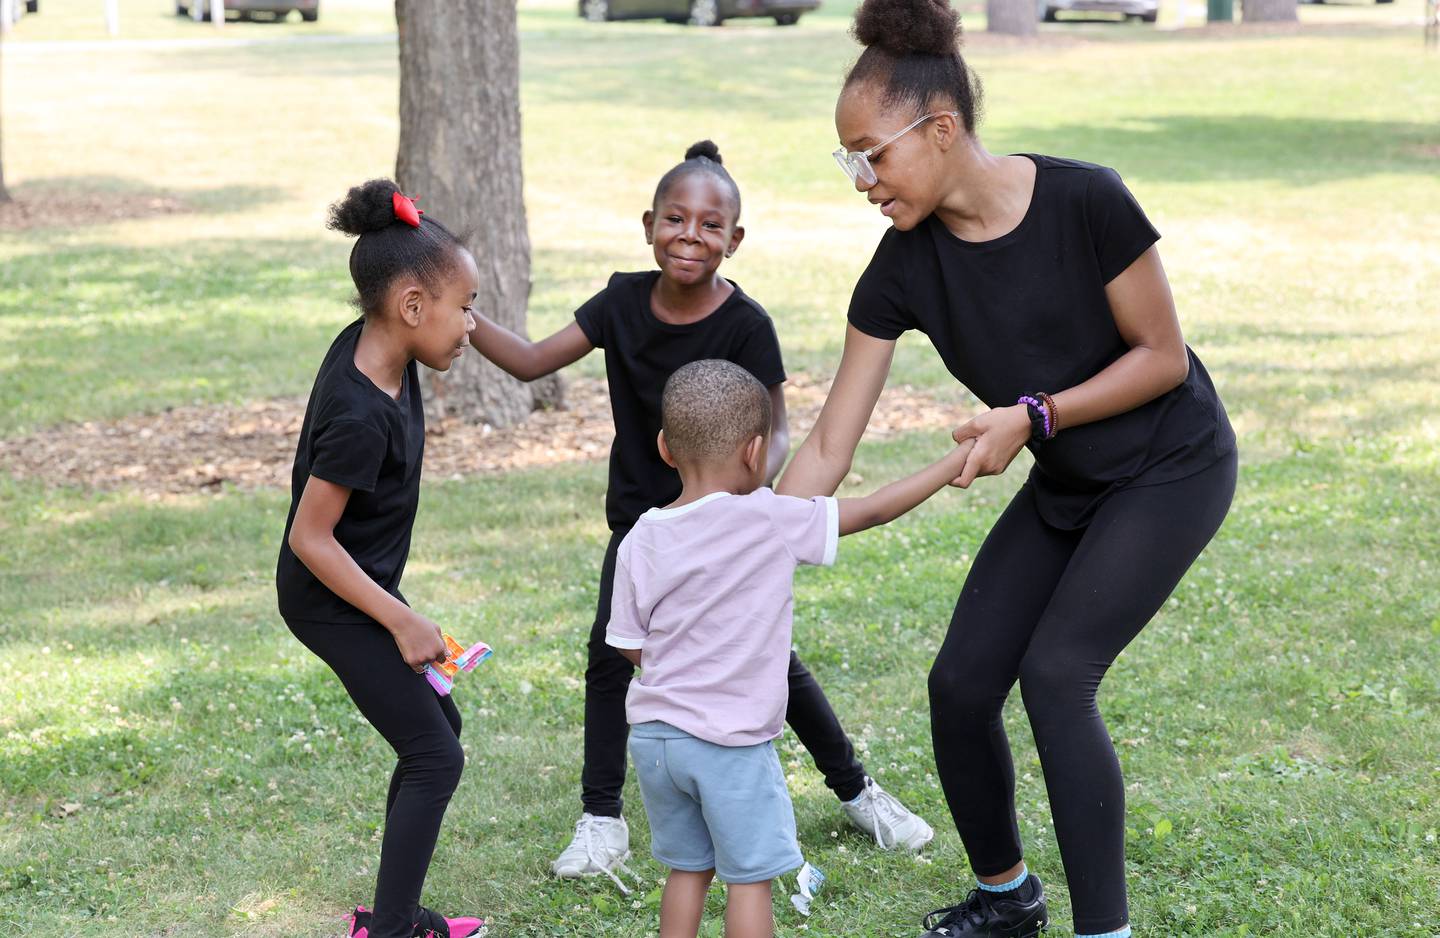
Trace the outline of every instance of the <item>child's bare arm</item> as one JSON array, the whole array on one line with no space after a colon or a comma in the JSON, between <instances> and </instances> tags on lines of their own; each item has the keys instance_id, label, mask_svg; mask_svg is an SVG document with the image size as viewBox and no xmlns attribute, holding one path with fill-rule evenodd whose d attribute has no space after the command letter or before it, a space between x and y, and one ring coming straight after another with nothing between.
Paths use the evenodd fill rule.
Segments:
<instances>
[{"instance_id":1,"label":"child's bare arm","mask_svg":"<svg viewBox=\"0 0 1440 938\"><path fill-rule=\"evenodd\" d=\"M616 648L615 650L634 665L638 668L641 664L641 649L636 649Z\"/></svg>"},{"instance_id":2,"label":"child's bare arm","mask_svg":"<svg viewBox=\"0 0 1440 938\"><path fill-rule=\"evenodd\" d=\"M944 457L916 473L885 486L868 496L838 499L839 532L842 536L887 523L916 507L960 475L974 442L968 440L958 446Z\"/></svg>"},{"instance_id":3,"label":"child's bare arm","mask_svg":"<svg viewBox=\"0 0 1440 938\"><path fill-rule=\"evenodd\" d=\"M388 593L366 574L334 537L334 530L350 497L350 488L311 476L302 493L288 539L289 545L296 556L332 592L379 623L393 634L406 663L420 671L426 663L443 661L447 653L439 627Z\"/></svg>"},{"instance_id":4,"label":"child's bare arm","mask_svg":"<svg viewBox=\"0 0 1440 938\"><path fill-rule=\"evenodd\" d=\"M767 458L766 485L772 485L787 460L790 443L788 423L783 382L769 387L772 409L771 433Z\"/></svg>"},{"instance_id":5,"label":"child's bare arm","mask_svg":"<svg viewBox=\"0 0 1440 938\"><path fill-rule=\"evenodd\" d=\"M519 335L495 323L476 311L475 316L476 326L470 333L471 344L483 355L511 375L523 381L531 381L554 372L576 361L591 351L594 347L578 324L573 322L545 339L535 342Z\"/></svg>"}]
</instances>

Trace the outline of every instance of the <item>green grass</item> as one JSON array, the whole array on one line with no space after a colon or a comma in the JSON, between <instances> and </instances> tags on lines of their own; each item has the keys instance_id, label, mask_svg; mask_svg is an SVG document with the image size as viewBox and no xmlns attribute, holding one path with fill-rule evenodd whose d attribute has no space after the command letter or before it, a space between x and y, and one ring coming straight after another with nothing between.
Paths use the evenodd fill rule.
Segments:
<instances>
[{"instance_id":1,"label":"green grass","mask_svg":"<svg viewBox=\"0 0 1440 938\"><path fill-rule=\"evenodd\" d=\"M1440 679L1439 503L1440 297L1440 58L1423 53L1411 3L1302 8L1307 23L1361 22L1294 36L1199 36L1117 24L1049 25L1036 46L972 39L989 106L981 133L994 151L1047 151L1116 165L1154 218L1188 337L1214 374L1241 437L1242 483L1230 521L1163 611L1116 664L1100 699L1128 776L1130 904L1139 935L1435 936L1440 913ZM232 935L336 935L340 908L369 895L389 755L328 673L287 634L275 614L270 576L287 502L281 491L151 499L0 481L0 935L151 935L197 929ZM102 192L175 196L186 212L115 223L0 232L0 442L68 421L305 392L324 346L347 315L346 243L323 232L322 209L353 181L391 171L396 140L394 43L382 38L316 43L29 46L36 39L81 38L82 2L44 3L4 48L6 181L23 200ZM757 22L704 32L644 23L591 27L554 2L522 8L527 209L536 252L532 332L556 329L612 270L648 264L637 222L655 180L696 137L715 137L744 191L748 239L726 270L774 313L791 370L825 375L834 367L848 292L883 228L830 162L832 97L849 57L843 3L784 31ZM603 541L602 464L427 485L405 588L417 605L462 636L490 640L498 654L457 691L470 758L426 891L445 908L494 914L500 935L644 935L656 922L651 886L625 901L606 882L555 883L545 871L576 813L583 659ZM836 569L804 572L798 584L796 639L881 781L936 823L941 835L920 861L876 852L850 830L792 737L781 740L806 853L831 876L806 935L912 936L919 913L957 899L969 874L933 775L923 679L974 551L1024 470L1020 465L967 493L949 492L893 527L847 540ZM1053 893L1057 936L1068 935L1068 904L1035 753L1017 699L1008 711L1028 857ZM928 459L944 439L936 432L863 445L857 466L866 487ZM159 3L125 5L129 38L210 38L213 29L162 17ZM921 337L903 340L894 379L938 391L954 386ZM330 5L318 26L361 35L391 30L384 7ZM224 38L288 38L313 26L227 25ZM801 920L781 901L781 934L800 934ZM633 840L643 857L648 829L633 809ZM635 865L653 885L662 870L643 858Z\"/></svg>"}]
</instances>

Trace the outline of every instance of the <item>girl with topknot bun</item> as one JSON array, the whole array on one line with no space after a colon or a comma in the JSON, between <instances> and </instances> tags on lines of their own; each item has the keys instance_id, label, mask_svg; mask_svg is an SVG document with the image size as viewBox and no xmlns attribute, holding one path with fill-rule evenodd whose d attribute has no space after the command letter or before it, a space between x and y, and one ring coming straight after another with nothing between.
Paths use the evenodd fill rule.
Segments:
<instances>
[{"instance_id":1,"label":"girl with topknot bun","mask_svg":"<svg viewBox=\"0 0 1440 938\"><path fill-rule=\"evenodd\" d=\"M1115 170L1076 160L1033 154L992 155L977 136L980 85L959 52L960 19L945 0L864 0L854 16L853 35L865 48L845 80L834 113L840 148L834 154L850 184L892 222L853 292L842 358L821 416L776 489L784 495L830 495L843 479L889 372L896 339L911 328L925 332L950 373L989 408L953 431L955 442L975 441L956 486L1005 471L1023 447L1031 450L1034 468L975 556L929 679L933 743L944 794L978 882L968 897L924 917L925 938L1036 935L1049 920L1043 889L1024 863L1014 804L1014 774L1000 709L1018 680L1041 759L1078 937L1130 935L1124 872L1124 787L1119 762L1096 704L1097 688L1115 657L1146 625L1220 526L1234 495L1237 460L1234 434L1210 376L1184 341L1157 248L1158 234Z\"/></svg>"},{"instance_id":2,"label":"girl with topknot bun","mask_svg":"<svg viewBox=\"0 0 1440 938\"><path fill-rule=\"evenodd\" d=\"M446 918L418 903L446 807L465 763L459 740L461 718L451 698L438 696L422 674L427 663L444 661L448 654L438 625L410 607L399 590L417 507L425 433L417 361L444 372L467 346L478 282L475 259L444 226L422 213L390 180L376 179L355 187L331 209L329 227L357 238L348 261L362 316L341 330L324 357L307 405L292 473L292 500L275 576L280 613L295 636L336 673L362 715L396 751L397 760L384 810L384 834L372 908L356 907L348 925L351 938L465 938L485 926L480 917Z\"/></svg>"},{"instance_id":3,"label":"girl with topknot bun","mask_svg":"<svg viewBox=\"0 0 1440 938\"><path fill-rule=\"evenodd\" d=\"M630 854L628 827L621 813L628 730L624 703L635 666L606 642L618 546L641 514L676 500L682 488L678 472L662 460L656 447L664 382L681 366L704 359L726 359L746 369L768 389L773 413L766 484L775 478L790 448L783 387L786 377L774 325L762 306L717 270L741 245L740 194L714 143L705 139L686 149L684 160L663 174L640 221L658 269L611 274L606 287L576 310L575 321L541 341L530 341L478 315L470 340L476 349L516 378L529 381L554 372L603 347L615 430L610 458L606 513L611 535L601 569L598 606L588 639L581 812L572 840L551 866L561 878L604 875L616 880ZM789 664L789 720L853 823L886 847L921 848L933 835L932 829L869 778L820 687L793 652Z\"/></svg>"}]
</instances>

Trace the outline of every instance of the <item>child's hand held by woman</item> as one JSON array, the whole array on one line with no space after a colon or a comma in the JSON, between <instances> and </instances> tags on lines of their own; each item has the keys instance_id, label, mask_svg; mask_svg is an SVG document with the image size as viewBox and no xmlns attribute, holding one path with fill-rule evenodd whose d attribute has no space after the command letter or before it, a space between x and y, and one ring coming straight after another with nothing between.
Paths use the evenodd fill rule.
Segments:
<instances>
[{"instance_id":1,"label":"child's hand held by woman","mask_svg":"<svg viewBox=\"0 0 1440 938\"><path fill-rule=\"evenodd\" d=\"M952 435L957 444L973 440L973 448L955 485L962 488L968 487L977 477L1002 474L1024 446L1031 434L1031 424L1028 412L1023 404L991 409L973 418L955 430Z\"/></svg>"}]
</instances>

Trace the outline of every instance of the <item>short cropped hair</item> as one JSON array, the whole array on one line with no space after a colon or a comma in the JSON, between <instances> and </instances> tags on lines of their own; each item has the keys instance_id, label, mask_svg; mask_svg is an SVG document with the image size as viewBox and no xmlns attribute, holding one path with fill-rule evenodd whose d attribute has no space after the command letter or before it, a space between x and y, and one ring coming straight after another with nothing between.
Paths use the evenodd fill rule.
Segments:
<instances>
[{"instance_id":1,"label":"short cropped hair","mask_svg":"<svg viewBox=\"0 0 1440 938\"><path fill-rule=\"evenodd\" d=\"M708 359L688 363L672 374L664 387L662 399L662 427L670 453L677 462L712 461L730 456L744 443L756 436L768 437L771 420L771 401L766 387L743 367L724 360Z\"/></svg>"}]
</instances>

